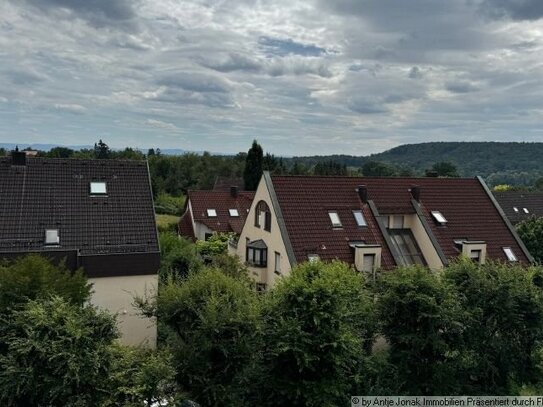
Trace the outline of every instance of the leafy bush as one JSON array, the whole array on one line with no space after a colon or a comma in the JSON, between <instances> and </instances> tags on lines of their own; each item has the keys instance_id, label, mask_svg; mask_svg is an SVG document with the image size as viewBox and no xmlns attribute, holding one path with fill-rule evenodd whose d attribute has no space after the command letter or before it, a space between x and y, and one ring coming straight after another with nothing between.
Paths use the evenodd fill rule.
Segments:
<instances>
[{"instance_id":1,"label":"leafy bush","mask_svg":"<svg viewBox=\"0 0 543 407\"><path fill-rule=\"evenodd\" d=\"M200 271L203 267L203 263L198 253L195 245L190 241L170 232L171 233L161 233L159 237L162 258L159 273L160 279L162 283L171 278L176 279L182 279L186 278L192 273Z\"/></svg>"},{"instance_id":2,"label":"leafy bush","mask_svg":"<svg viewBox=\"0 0 543 407\"><path fill-rule=\"evenodd\" d=\"M231 233L213 233L207 241L198 240L196 243L196 247L198 252L204 259L211 260L213 256L218 255L226 254L228 249L228 241L231 239L232 235Z\"/></svg>"},{"instance_id":3,"label":"leafy bush","mask_svg":"<svg viewBox=\"0 0 543 407\"><path fill-rule=\"evenodd\" d=\"M156 216L157 228L160 233L169 232L173 232L177 233L178 228L178 224L180 219L178 216L163 214L157 214Z\"/></svg>"},{"instance_id":4,"label":"leafy bush","mask_svg":"<svg viewBox=\"0 0 543 407\"><path fill-rule=\"evenodd\" d=\"M522 222L517 225L517 231L526 246L526 247L535 260L541 264L543 264L543 217L536 217L532 216L532 217Z\"/></svg>"},{"instance_id":5,"label":"leafy bush","mask_svg":"<svg viewBox=\"0 0 543 407\"><path fill-rule=\"evenodd\" d=\"M173 196L166 193L160 193L155 199L155 212L158 214L167 214L171 215L180 216L183 212L185 204L186 197L184 195L178 196Z\"/></svg>"}]
</instances>

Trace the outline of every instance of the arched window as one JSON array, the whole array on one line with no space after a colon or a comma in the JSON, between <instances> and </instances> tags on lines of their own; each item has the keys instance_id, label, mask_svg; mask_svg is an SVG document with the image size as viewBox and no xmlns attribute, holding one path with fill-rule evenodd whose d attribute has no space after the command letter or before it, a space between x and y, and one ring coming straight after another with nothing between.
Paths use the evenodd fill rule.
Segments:
<instances>
[{"instance_id":1,"label":"arched window","mask_svg":"<svg viewBox=\"0 0 543 407\"><path fill-rule=\"evenodd\" d=\"M271 231L271 212L269 207L265 201L259 201L256 207L255 216L255 226L261 228L259 227L263 227L267 231Z\"/></svg>"}]
</instances>

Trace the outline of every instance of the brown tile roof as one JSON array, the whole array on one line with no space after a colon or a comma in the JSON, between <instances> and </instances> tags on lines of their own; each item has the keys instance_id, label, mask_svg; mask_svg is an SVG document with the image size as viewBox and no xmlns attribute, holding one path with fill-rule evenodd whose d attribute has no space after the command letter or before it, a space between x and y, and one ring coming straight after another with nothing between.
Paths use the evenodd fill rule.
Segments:
<instances>
[{"instance_id":1,"label":"brown tile roof","mask_svg":"<svg viewBox=\"0 0 543 407\"><path fill-rule=\"evenodd\" d=\"M11 157L1 157L0 165L0 252L14 252L64 250L79 250L81 255L124 253L143 253L159 251L151 190L147 163L143 161L115 160L54 159L26 157L26 166L12 166ZM44 246L45 229L58 229L60 237L60 247ZM105 181L107 186L107 196L90 196L89 186L91 181Z\"/></svg>"},{"instance_id":2,"label":"brown tile roof","mask_svg":"<svg viewBox=\"0 0 543 407\"><path fill-rule=\"evenodd\" d=\"M526 192L508 191L502 192L494 192L494 196L511 222L515 224L534 216L539 217L543 217L543 191ZM528 214L524 211L528 209ZM514 208L518 208L516 212Z\"/></svg>"},{"instance_id":3,"label":"brown tile roof","mask_svg":"<svg viewBox=\"0 0 543 407\"><path fill-rule=\"evenodd\" d=\"M409 190L413 185L421 186L421 209L446 257L450 258L458 256L459 252L454 243L455 239L484 240L487 244L487 253L490 258L506 260L502 247L511 247L521 261L529 262L478 179L440 178L381 178L272 176L272 181L297 261L306 261L308 253L318 253L322 259L339 259L350 263L354 263L354 253L347 242L363 240L368 244L380 244L383 248L382 267L391 268L396 265L368 205L362 204L357 191L358 185L367 185L368 199L373 200L380 214L415 213ZM343 229L333 229L328 214L329 209L337 211L343 224ZM358 227L352 214L355 209L362 209L369 227ZM440 211L448 221L446 226L437 225L430 212L434 210Z\"/></svg>"},{"instance_id":4,"label":"brown tile roof","mask_svg":"<svg viewBox=\"0 0 543 407\"><path fill-rule=\"evenodd\" d=\"M203 190L201 191L189 191L188 194L186 208L188 208L189 201L192 208L192 216L194 221L202 223L214 231L219 232L230 232L241 233L246 217L254 196L254 192L250 191L238 191L237 197L233 197L230 191L214 190ZM194 238L194 231L191 231L193 222L189 222L191 214L186 210L180 221L179 228L182 235L189 237ZM212 218L207 215L207 209L215 209L217 216ZM237 209L239 216L235 217L230 216L229 209ZM190 228L187 224L190 223Z\"/></svg>"}]
</instances>

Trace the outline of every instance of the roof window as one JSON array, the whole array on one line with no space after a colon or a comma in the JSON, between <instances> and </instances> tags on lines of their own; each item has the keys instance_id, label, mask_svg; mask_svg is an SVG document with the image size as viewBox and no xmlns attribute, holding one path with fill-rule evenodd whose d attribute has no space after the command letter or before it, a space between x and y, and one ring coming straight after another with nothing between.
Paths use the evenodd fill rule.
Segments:
<instances>
[{"instance_id":1,"label":"roof window","mask_svg":"<svg viewBox=\"0 0 543 407\"><path fill-rule=\"evenodd\" d=\"M328 212L330 219L334 228L338 228L342 227L342 224L339 217L338 213L335 211L332 211Z\"/></svg>"},{"instance_id":2,"label":"roof window","mask_svg":"<svg viewBox=\"0 0 543 407\"><path fill-rule=\"evenodd\" d=\"M512 249L509 247L504 247L503 250L507 257L509 261L514 262L518 261L518 260Z\"/></svg>"},{"instance_id":3,"label":"roof window","mask_svg":"<svg viewBox=\"0 0 543 407\"><path fill-rule=\"evenodd\" d=\"M232 217L239 217L239 213L237 209L229 209L229 215Z\"/></svg>"},{"instance_id":4,"label":"roof window","mask_svg":"<svg viewBox=\"0 0 543 407\"><path fill-rule=\"evenodd\" d=\"M441 212L437 211L431 211L431 213L433 217L439 224L444 225L448 222L446 218L443 216Z\"/></svg>"},{"instance_id":5,"label":"roof window","mask_svg":"<svg viewBox=\"0 0 543 407\"><path fill-rule=\"evenodd\" d=\"M106 182L101 181L103 182L91 182L90 185L90 193L94 195L103 195L107 194L107 189Z\"/></svg>"},{"instance_id":6,"label":"roof window","mask_svg":"<svg viewBox=\"0 0 543 407\"><path fill-rule=\"evenodd\" d=\"M519 209L517 207L513 207L514 212L517 213L519 212Z\"/></svg>"},{"instance_id":7,"label":"roof window","mask_svg":"<svg viewBox=\"0 0 543 407\"><path fill-rule=\"evenodd\" d=\"M358 226L367 226L367 224L365 219L361 210L356 210L352 212Z\"/></svg>"},{"instance_id":8,"label":"roof window","mask_svg":"<svg viewBox=\"0 0 543 407\"><path fill-rule=\"evenodd\" d=\"M527 208L523 208L524 213L529 214L529 210Z\"/></svg>"},{"instance_id":9,"label":"roof window","mask_svg":"<svg viewBox=\"0 0 543 407\"><path fill-rule=\"evenodd\" d=\"M58 245L60 242L58 229L46 229L45 232L45 244L48 245Z\"/></svg>"},{"instance_id":10,"label":"roof window","mask_svg":"<svg viewBox=\"0 0 543 407\"><path fill-rule=\"evenodd\" d=\"M217 217L217 213L215 209L207 209L207 216L210 217Z\"/></svg>"}]
</instances>

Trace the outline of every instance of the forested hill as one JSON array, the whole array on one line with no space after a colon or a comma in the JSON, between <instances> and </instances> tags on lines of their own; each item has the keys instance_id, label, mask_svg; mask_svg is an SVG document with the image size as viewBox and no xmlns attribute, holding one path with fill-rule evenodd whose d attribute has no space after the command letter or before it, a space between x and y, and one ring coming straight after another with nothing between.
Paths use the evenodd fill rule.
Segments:
<instances>
[{"instance_id":1,"label":"forested hill","mask_svg":"<svg viewBox=\"0 0 543 407\"><path fill-rule=\"evenodd\" d=\"M504 183L508 178L531 177L543 175L543 143L493 142L428 142L430 143L408 144L399 146L381 153L361 157L343 155L304 157L294 158L306 164L311 164L325 160L333 160L351 167L359 167L368 161L378 161L398 167L408 168L416 173L421 174L437 162L450 162L456 166L460 175L469 177L479 175L488 179L490 177L503 179ZM515 185L519 182L511 182Z\"/></svg>"}]
</instances>

